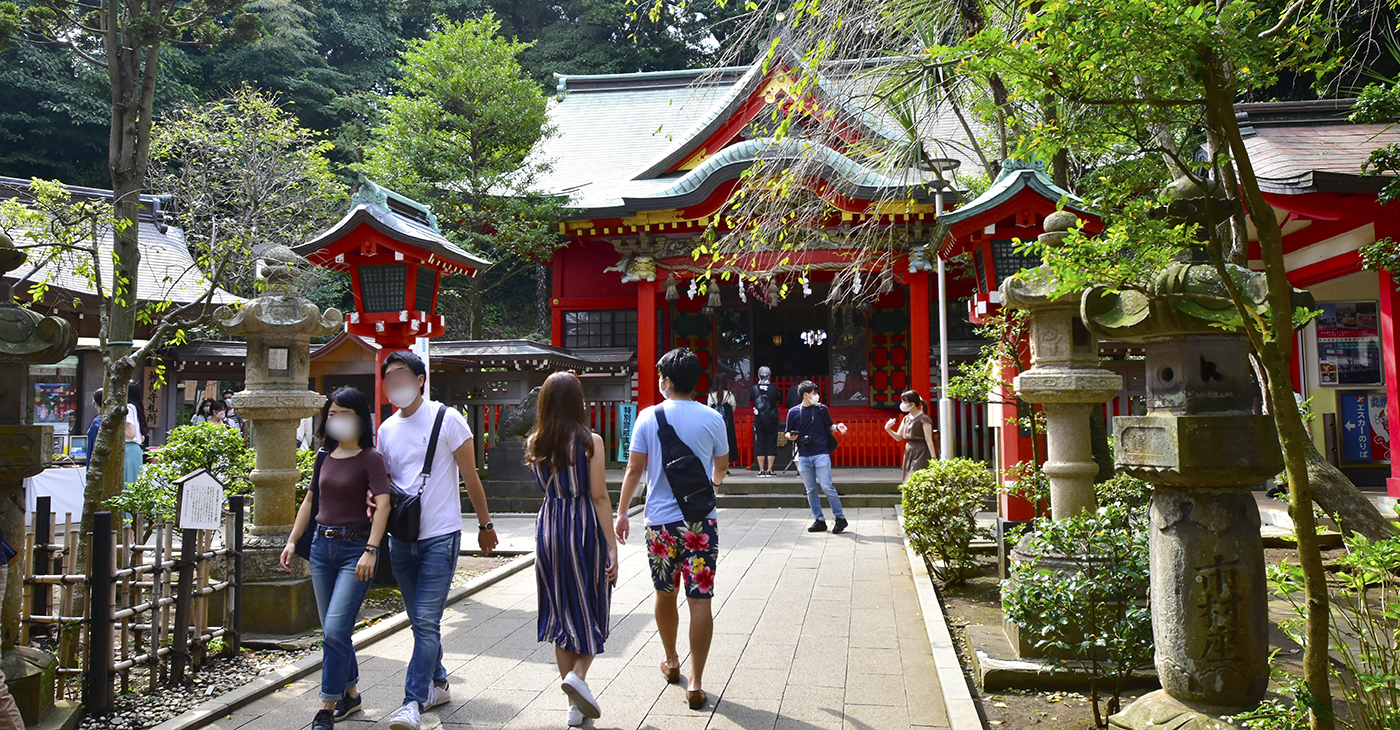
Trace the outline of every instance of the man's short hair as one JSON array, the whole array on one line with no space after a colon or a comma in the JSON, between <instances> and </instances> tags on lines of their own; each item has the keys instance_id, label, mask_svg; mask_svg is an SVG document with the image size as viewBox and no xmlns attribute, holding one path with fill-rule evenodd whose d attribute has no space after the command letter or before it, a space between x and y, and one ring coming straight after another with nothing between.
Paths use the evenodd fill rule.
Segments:
<instances>
[{"instance_id":1,"label":"man's short hair","mask_svg":"<svg viewBox=\"0 0 1400 730\"><path fill-rule=\"evenodd\" d=\"M93 400L95 405L99 407L102 405L104 397L104 388L97 388L93 395Z\"/></svg>"},{"instance_id":2,"label":"man's short hair","mask_svg":"<svg viewBox=\"0 0 1400 730\"><path fill-rule=\"evenodd\" d=\"M681 347L668 352L659 359L656 366L659 374L671 380L674 388L678 393L693 393L696 388L703 373L703 369L697 356L689 348Z\"/></svg>"},{"instance_id":3,"label":"man's short hair","mask_svg":"<svg viewBox=\"0 0 1400 730\"><path fill-rule=\"evenodd\" d=\"M771 378L771 370L768 366L763 366L758 369L758 377L761 379L767 379Z\"/></svg>"},{"instance_id":4,"label":"man's short hair","mask_svg":"<svg viewBox=\"0 0 1400 730\"><path fill-rule=\"evenodd\" d=\"M387 355L381 369L381 380L386 374L391 364L400 363L412 371L415 376L426 376L426 367L421 358L409 350L397 350ZM424 389L420 385L420 393Z\"/></svg>"},{"instance_id":5,"label":"man's short hair","mask_svg":"<svg viewBox=\"0 0 1400 730\"><path fill-rule=\"evenodd\" d=\"M810 380L803 380L797 387L798 394L804 396L809 393L819 393L819 386Z\"/></svg>"}]
</instances>

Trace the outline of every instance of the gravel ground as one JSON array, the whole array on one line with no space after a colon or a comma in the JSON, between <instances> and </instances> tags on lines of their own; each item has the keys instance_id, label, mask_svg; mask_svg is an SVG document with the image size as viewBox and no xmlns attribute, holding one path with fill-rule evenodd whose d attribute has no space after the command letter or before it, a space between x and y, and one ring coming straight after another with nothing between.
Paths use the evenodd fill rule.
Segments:
<instances>
[{"instance_id":1,"label":"gravel ground","mask_svg":"<svg viewBox=\"0 0 1400 730\"><path fill-rule=\"evenodd\" d=\"M185 686L163 686L156 692L135 692L117 696L115 712L105 717L86 717L81 723L80 730L139 730L157 725L211 698L240 687L263 675L295 662L307 655L309 651L245 651L240 656L214 659L202 669L190 676ZM133 672L132 683L142 684L149 681L146 671Z\"/></svg>"},{"instance_id":2,"label":"gravel ground","mask_svg":"<svg viewBox=\"0 0 1400 730\"><path fill-rule=\"evenodd\" d=\"M215 658L199 671L190 675L185 687L163 686L156 692L135 692L117 697L115 713L103 718L85 717L79 730L142 730L159 724L205 701L245 685L260 676L294 663L312 652L314 647L293 650L268 650L246 651L236 658ZM361 618L367 621L365 627L403 610L403 601L397 588L388 587L372 589L362 607ZM513 557L481 557L468 555L460 558L452 587L459 587L471 580L510 561ZM149 676L146 670L138 669L132 672L131 682L133 686L149 687ZM319 634L311 637L319 647Z\"/></svg>"}]
</instances>

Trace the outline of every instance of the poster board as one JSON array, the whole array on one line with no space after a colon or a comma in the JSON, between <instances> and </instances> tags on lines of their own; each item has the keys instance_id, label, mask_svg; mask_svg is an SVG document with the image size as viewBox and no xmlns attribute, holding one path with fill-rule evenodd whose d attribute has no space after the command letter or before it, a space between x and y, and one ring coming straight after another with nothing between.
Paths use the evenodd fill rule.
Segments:
<instances>
[{"instance_id":1,"label":"poster board","mask_svg":"<svg viewBox=\"0 0 1400 730\"><path fill-rule=\"evenodd\" d=\"M1369 465L1388 464L1390 460L1390 441L1386 410L1387 399L1385 392L1361 391L1338 391L1337 396L1338 419L1337 425L1341 462L1350 465Z\"/></svg>"},{"instance_id":2,"label":"poster board","mask_svg":"<svg viewBox=\"0 0 1400 730\"><path fill-rule=\"evenodd\" d=\"M1372 386L1384 384L1378 305L1376 301L1319 302L1322 313L1316 320L1316 336L1319 362L1318 369L1318 386Z\"/></svg>"}]
</instances>

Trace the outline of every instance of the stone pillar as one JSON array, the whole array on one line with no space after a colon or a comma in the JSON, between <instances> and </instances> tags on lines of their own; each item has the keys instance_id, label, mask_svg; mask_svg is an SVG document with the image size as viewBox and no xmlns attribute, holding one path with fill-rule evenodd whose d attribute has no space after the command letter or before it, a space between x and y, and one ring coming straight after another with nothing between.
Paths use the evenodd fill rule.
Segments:
<instances>
[{"instance_id":1,"label":"stone pillar","mask_svg":"<svg viewBox=\"0 0 1400 730\"><path fill-rule=\"evenodd\" d=\"M9 284L0 278L0 527L9 543L19 549L25 543L23 479L40 473L52 462L52 427L30 425L28 415L29 365L55 363L69 355L76 344L76 332L68 321L55 317L45 317L15 303ZM26 722L36 724L52 709L52 694L40 691L53 681L56 663L51 656L27 647L17 647L23 589L21 578L25 568L17 560L10 564L0 608L0 668L6 676L12 693L20 699ZM27 257L6 234L0 232L0 276L23 265Z\"/></svg>"},{"instance_id":2,"label":"stone pillar","mask_svg":"<svg viewBox=\"0 0 1400 730\"><path fill-rule=\"evenodd\" d=\"M213 317L222 332L247 338L245 390L234 395L234 409L251 424L250 435L255 454L255 468L249 476L254 485L252 525L245 543L243 631L258 633L292 633L314 624L319 620L306 562L296 561L292 574L282 570L278 562L296 517L295 487L301 476L296 462L296 430L300 420L319 411L326 397L308 390L310 338L337 333L343 325L343 315L333 308L322 314L312 302L298 295L292 284L298 258L288 249L278 246L263 253L260 277L269 287L266 293L237 310L222 306Z\"/></svg>"},{"instance_id":3,"label":"stone pillar","mask_svg":"<svg viewBox=\"0 0 1400 730\"><path fill-rule=\"evenodd\" d=\"M1178 261L1156 276L1146 293L1091 290L1083 295L1083 317L1090 330L1104 337L1146 344L1148 415L1113 419L1117 467L1154 485L1150 520L1151 602L1157 668L1163 689L1144 696L1109 721L1118 728L1227 728L1219 717L1249 711L1262 700L1268 681L1267 593L1258 509L1250 489L1282 469L1282 458L1272 418L1254 413L1258 387L1252 382L1247 338L1214 326L1234 319L1235 312L1212 264ZM1233 267L1243 291L1261 293L1252 306L1263 312L1261 274Z\"/></svg>"},{"instance_id":4,"label":"stone pillar","mask_svg":"<svg viewBox=\"0 0 1400 730\"><path fill-rule=\"evenodd\" d=\"M1042 468L1050 479L1052 517L1058 521L1095 508L1094 481L1100 468L1094 460L1088 425L1092 409L1114 397L1123 388L1122 377L1099 367L1097 341L1079 320L1079 296L1054 298L1049 295L1056 285L1049 270L1041 266L1006 278L1001 285L1001 297L1006 308L1028 310L1032 367L1016 376L1014 385L1019 396L1029 403L1041 404L1047 421L1047 459ZM1041 241L1053 245L1062 241L1076 221L1074 214L1062 211L1047 215Z\"/></svg>"}]
</instances>

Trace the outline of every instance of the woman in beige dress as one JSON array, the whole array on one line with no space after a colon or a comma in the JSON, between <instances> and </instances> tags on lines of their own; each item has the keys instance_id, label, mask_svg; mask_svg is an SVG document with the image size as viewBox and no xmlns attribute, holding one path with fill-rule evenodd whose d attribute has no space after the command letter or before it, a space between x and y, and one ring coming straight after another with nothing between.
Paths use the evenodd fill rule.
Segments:
<instances>
[{"instance_id":1,"label":"woman in beige dress","mask_svg":"<svg viewBox=\"0 0 1400 730\"><path fill-rule=\"evenodd\" d=\"M885 425L886 432L895 440L906 442L902 468L903 472L902 481L907 481L912 473L928 466L931 459L938 457L937 442L938 433L931 418L927 415L923 399L916 391L908 390L901 395L900 409L906 414L896 429L897 418L890 418Z\"/></svg>"}]
</instances>

